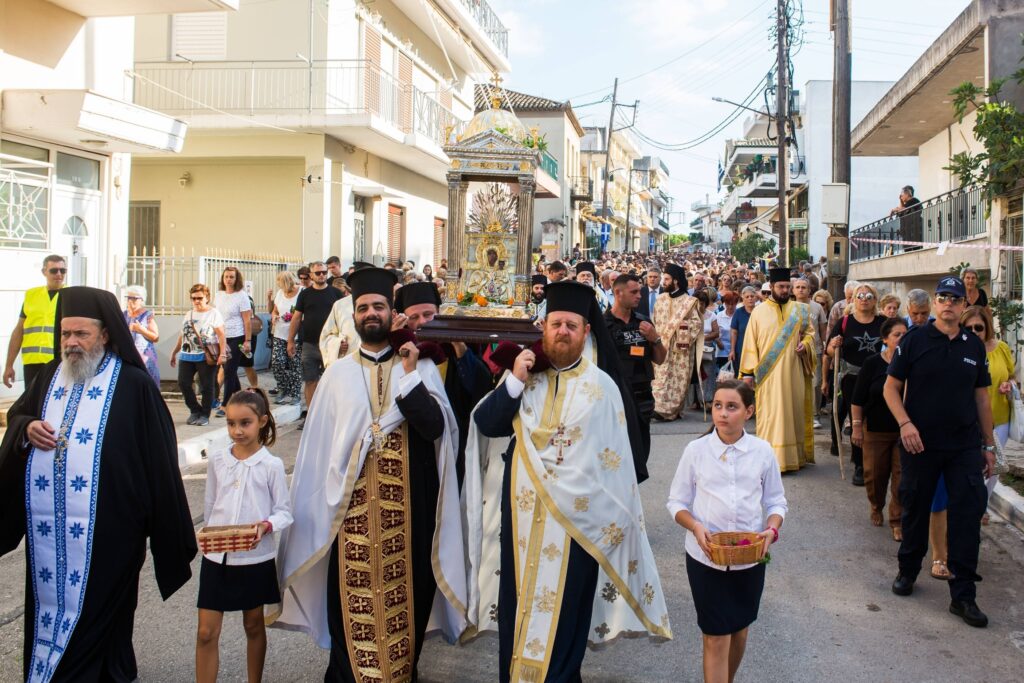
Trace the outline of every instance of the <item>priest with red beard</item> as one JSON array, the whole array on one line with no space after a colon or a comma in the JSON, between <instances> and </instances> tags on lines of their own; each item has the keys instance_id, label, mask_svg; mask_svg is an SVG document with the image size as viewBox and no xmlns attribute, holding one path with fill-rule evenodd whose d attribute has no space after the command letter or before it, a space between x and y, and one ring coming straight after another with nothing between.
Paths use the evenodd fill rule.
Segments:
<instances>
[{"instance_id":1,"label":"priest with red beard","mask_svg":"<svg viewBox=\"0 0 1024 683\"><path fill-rule=\"evenodd\" d=\"M132 640L134 614L138 598L139 577L149 544L157 585L165 601L189 580L197 543L178 465L175 431L169 412L135 348L115 295L85 286L62 289L56 316L54 348L60 348L60 356L47 364L8 414L8 427L0 452L0 555L13 551L25 537L26 566L23 671L27 681L134 681L138 675Z\"/></svg>"}]
</instances>

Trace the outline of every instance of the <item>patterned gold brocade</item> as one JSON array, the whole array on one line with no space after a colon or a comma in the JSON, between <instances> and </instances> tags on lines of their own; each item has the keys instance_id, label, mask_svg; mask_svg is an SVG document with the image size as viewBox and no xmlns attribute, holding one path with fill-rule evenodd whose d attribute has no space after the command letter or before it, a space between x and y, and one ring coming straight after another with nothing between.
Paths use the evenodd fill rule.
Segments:
<instances>
[{"instance_id":1,"label":"patterned gold brocade","mask_svg":"<svg viewBox=\"0 0 1024 683\"><path fill-rule=\"evenodd\" d=\"M341 607L350 659L356 680L362 683L399 683L412 680L415 645L413 601L410 504L405 482L408 476L406 425L388 434L383 450L368 453L363 470L356 482L340 536L339 553Z\"/></svg>"}]
</instances>

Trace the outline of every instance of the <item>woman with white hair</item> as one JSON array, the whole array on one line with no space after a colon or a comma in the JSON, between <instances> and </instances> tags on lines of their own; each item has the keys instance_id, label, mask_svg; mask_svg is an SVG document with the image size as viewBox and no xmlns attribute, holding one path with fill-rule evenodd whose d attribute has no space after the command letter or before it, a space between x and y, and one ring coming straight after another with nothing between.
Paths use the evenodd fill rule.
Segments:
<instances>
[{"instance_id":1,"label":"woman with white hair","mask_svg":"<svg viewBox=\"0 0 1024 683\"><path fill-rule=\"evenodd\" d=\"M270 307L272 327L272 368L278 392L274 403L281 404L298 404L301 400L302 379L301 374L301 353L296 353L293 357L287 354L287 344L289 328L299 293L302 289L297 278L289 271L282 271L276 276L277 291L273 295ZM338 277L335 282L344 282L343 277Z\"/></svg>"},{"instance_id":2,"label":"woman with white hair","mask_svg":"<svg viewBox=\"0 0 1024 683\"><path fill-rule=\"evenodd\" d=\"M137 285L132 285L125 288L126 308L123 312L136 348L144 362L146 369L158 387L160 386L160 375L158 358L154 344L159 340L159 330L152 311L145 308L145 304L147 293L144 287Z\"/></svg>"}]
</instances>

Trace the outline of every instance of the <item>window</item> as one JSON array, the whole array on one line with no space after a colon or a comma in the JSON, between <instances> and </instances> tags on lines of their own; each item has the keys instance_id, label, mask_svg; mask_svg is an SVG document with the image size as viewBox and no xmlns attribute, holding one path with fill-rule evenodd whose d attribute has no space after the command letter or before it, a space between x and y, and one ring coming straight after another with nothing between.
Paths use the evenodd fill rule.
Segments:
<instances>
[{"instance_id":1,"label":"window","mask_svg":"<svg viewBox=\"0 0 1024 683\"><path fill-rule=\"evenodd\" d=\"M128 250L130 255L139 255L154 254L159 244L160 224L160 202L144 201L130 201L129 206L129 229Z\"/></svg>"},{"instance_id":2,"label":"window","mask_svg":"<svg viewBox=\"0 0 1024 683\"><path fill-rule=\"evenodd\" d=\"M58 151L56 163L56 179L60 184L83 189L100 190L100 161L59 152Z\"/></svg>"},{"instance_id":3,"label":"window","mask_svg":"<svg viewBox=\"0 0 1024 683\"><path fill-rule=\"evenodd\" d=\"M0 248L46 250L49 244L49 223L50 175L49 150L8 140L0 140Z\"/></svg>"},{"instance_id":4,"label":"window","mask_svg":"<svg viewBox=\"0 0 1024 683\"><path fill-rule=\"evenodd\" d=\"M405 211L403 207L392 205L388 205L388 212L387 260L399 265L403 261L404 243L404 235Z\"/></svg>"},{"instance_id":5,"label":"window","mask_svg":"<svg viewBox=\"0 0 1024 683\"><path fill-rule=\"evenodd\" d=\"M84 220L80 217L76 215L72 215L65 223L62 232L62 234L75 237L88 237L88 230Z\"/></svg>"}]
</instances>

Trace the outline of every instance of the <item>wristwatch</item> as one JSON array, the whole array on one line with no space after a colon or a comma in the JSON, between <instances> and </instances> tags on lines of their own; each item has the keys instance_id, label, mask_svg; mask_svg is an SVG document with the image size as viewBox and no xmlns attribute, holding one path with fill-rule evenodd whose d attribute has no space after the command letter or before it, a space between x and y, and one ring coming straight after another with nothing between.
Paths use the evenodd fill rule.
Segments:
<instances>
[{"instance_id":1,"label":"wristwatch","mask_svg":"<svg viewBox=\"0 0 1024 683\"><path fill-rule=\"evenodd\" d=\"M662 344L662 337L658 337L655 341L654 339L653 345L657 346L658 345Z\"/></svg>"},{"instance_id":2,"label":"wristwatch","mask_svg":"<svg viewBox=\"0 0 1024 683\"><path fill-rule=\"evenodd\" d=\"M994 445L987 445L989 446L984 446L983 445L982 450L986 452L993 452L993 454L996 450L996 446Z\"/></svg>"}]
</instances>

